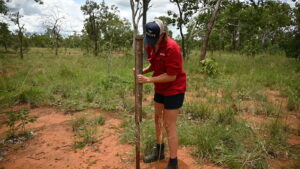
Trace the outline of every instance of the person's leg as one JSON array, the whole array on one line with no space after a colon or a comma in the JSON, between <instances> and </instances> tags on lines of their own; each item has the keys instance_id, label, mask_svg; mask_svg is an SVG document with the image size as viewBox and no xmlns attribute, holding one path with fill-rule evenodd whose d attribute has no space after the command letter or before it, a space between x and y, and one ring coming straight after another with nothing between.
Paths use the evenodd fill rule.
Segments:
<instances>
[{"instance_id":1,"label":"person's leg","mask_svg":"<svg viewBox=\"0 0 300 169\"><path fill-rule=\"evenodd\" d=\"M176 124L177 118L179 111L179 109L164 109L163 116L164 122L164 126L167 132L168 142L170 154L170 158L177 158L178 141L178 137L176 128Z\"/></svg>"},{"instance_id":2,"label":"person's leg","mask_svg":"<svg viewBox=\"0 0 300 169\"><path fill-rule=\"evenodd\" d=\"M156 94L154 100L155 100L154 104L155 114L155 119L156 137L156 142L157 142L156 146L155 151L148 155L144 157L144 162L147 163L153 162L159 160L161 160L165 158L164 153L163 133L163 112L164 108L163 99L164 99L162 95Z\"/></svg>"},{"instance_id":3,"label":"person's leg","mask_svg":"<svg viewBox=\"0 0 300 169\"><path fill-rule=\"evenodd\" d=\"M162 144L163 142L163 115L164 105L160 103L155 102L154 104L155 112L155 122L156 134L156 138L157 144Z\"/></svg>"}]
</instances>

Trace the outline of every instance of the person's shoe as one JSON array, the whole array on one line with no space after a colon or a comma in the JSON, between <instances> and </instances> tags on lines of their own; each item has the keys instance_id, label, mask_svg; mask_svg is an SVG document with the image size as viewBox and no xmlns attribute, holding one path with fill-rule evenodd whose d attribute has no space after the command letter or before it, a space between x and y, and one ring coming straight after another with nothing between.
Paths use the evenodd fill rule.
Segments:
<instances>
[{"instance_id":1,"label":"person's shoe","mask_svg":"<svg viewBox=\"0 0 300 169\"><path fill-rule=\"evenodd\" d=\"M164 153L164 144L157 144L156 149L153 153L144 157L144 163L149 163L164 159L165 158Z\"/></svg>"},{"instance_id":2,"label":"person's shoe","mask_svg":"<svg viewBox=\"0 0 300 169\"><path fill-rule=\"evenodd\" d=\"M177 158L172 159L170 158L168 165L166 169L179 169L178 166L178 162Z\"/></svg>"}]
</instances>

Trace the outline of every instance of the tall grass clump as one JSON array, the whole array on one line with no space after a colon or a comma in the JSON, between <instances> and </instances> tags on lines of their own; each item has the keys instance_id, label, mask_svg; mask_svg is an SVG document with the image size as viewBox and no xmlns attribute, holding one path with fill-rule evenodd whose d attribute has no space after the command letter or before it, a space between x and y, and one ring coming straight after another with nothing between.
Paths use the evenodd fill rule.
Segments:
<instances>
[{"instance_id":1,"label":"tall grass clump","mask_svg":"<svg viewBox=\"0 0 300 169\"><path fill-rule=\"evenodd\" d=\"M230 168L267 168L266 154L263 148L264 144L259 143L259 140L256 139L251 129L246 125L242 123L235 122L231 125L219 124L215 121L211 121L211 122L203 124L202 126L198 127L197 132L193 133L196 135L196 143L195 143L197 150L194 154L200 158L208 159L215 163L219 165L227 166Z\"/></svg>"},{"instance_id":2,"label":"tall grass clump","mask_svg":"<svg viewBox=\"0 0 300 169\"><path fill-rule=\"evenodd\" d=\"M270 155L276 158L276 157L280 157L284 156L283 154L288 151L287 146L287 138L285 133L285 129L283 125L277 120L275 120L270 123L271 124L266 125L267 136L268 136L266 140L267 142L267 150Z\"/></svg>"},{"instance_id":3,"label":"tall grass clump","mask_svg":"<svg viewBox=\"0 0 300 169\"><path fill-rule=\"evenodd\" d=\"M89 118L87 113L82 113L84 114L75 115L72 119L71 124L74 132L75 130L76 134L76 135L80 137L82 139L75 141L74 148L74 149L81 148L82 148L87 145L91 145L95 143L97 140L96 133L97 135L97 126L101 126L105 124L105 120L103 116L99 115L100 116L94 116L90 117Z\"/></svg>"},{"instance_id":4,"label":"tall grass clump","mask_svg":"<svg viewBox=\"0 0 300 169\"><path fill-rule=\"evenodd\" d=\"M206 120L210 118L212 114L212 109L208 104L203 102L204 103L189 102L185 104L182 111L185 115L186 114L192 118L192 119L197 120Z\"/></svg>"},{"instance_id":5,"label":"tall grass clump","mask_svg":"<svg viewBox=\"0 0 300 169\"><path fill-rule=\"evenodd\" d=\"M151 120L144 119L141 124L141 149L144 154L149 154L153 151L156 144L156 139L154 122L155 121ZM132 116L128 116L125 121L121 124L121 127L125 128L124 132L122 134L120 139L121 143L124 143L135 144L135 136L136 128L134 119Z\"/></svg>"}]
</instances>

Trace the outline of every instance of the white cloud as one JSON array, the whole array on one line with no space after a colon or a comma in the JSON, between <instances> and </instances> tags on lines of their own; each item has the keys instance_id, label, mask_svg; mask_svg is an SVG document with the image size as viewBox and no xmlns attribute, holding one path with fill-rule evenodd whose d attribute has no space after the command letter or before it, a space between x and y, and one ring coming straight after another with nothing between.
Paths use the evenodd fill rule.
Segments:
<instances>
[{"instance_id":1,"label":"white cloud","mask_svg":"<svg viewBox=\"0 0 300 169\"><path fill-rule=\"evenodd\" d=\"M147 14L147 21L151 21L152 20L156 17L165 16L167 16L167 11L169 10L173 11L177 13L178 9L177 8L174 4L169 2L169 0L151 0L150 5L151 3L151 7L149 10ZM109 5L115 5L119 7L120 13L121 16L127 18L131 23L131 14L130 1L128 0L111 0L107 1L104 1ZM171 27L168 29L172 30L175 36L179 34L179 32L175 27ZM139 25L139 31L142 31L142 20Z\"/></svg>"},{"instance_id":2,"label":"white cloud","mask_svg":"<svg viewBox=\"0 0 300 169\"><path fill-rule=\"evenodd\" d=\"M63 34L70 34L74 31L81 32L83 25L84 17L80 7L84 4L86 0L43 0L44 4L40 5L34 2L34 0L12 0L8 3L8 7L13 11L19 11L24 16L21 20L22 23L25 24L25 27L28 32L43 32L44 30L42 23L45 18L44 16L49 15L49 13L53 13L54 9L59 8L60 16L64 16L63 27ZM167 0L151 0L152 7L149 9L147 19L148 21L152 20L156 17L163 16L167 16L167 11L170 10L177 13L177 6ZM119 8L121 17L126 18L131 22L131 15L130 0L105 0L106 5L115 5ZM179 31L174 27L169 27L173 32L175 36L179 34ZM281 0L289 3L293 6L294 4L289 0ZM142 31L142 23L140 23L139 30ZM12 23L10 29L14 29L16 28ZM102 2L102 0L93 0L96 2Z\"/></svg>"},{"instance_id":3,"label":"white cloud","mask_svg":"<svg viewBox=\"0 0 300 169\"><path fill-rule=\"evenodd\" d=\"M64 34L70 34L74 31L81 32L83 25L84 17L82 12L80 8L85 2L85 0L43 0L44 4L40 5L34 2L34 0L13 0L8 3L10 10L14 12L19 11L24 17L21 18L21 23L25 25L26 31L31 32L36 32L40 33L44 32L45 28L42 24L45 19L47 15L54 13L58 9L60 16L64 16L64 23L62 29ZM149 10L147 19L148 21L152 20L156 17L161 16L166 16L168 10L177 11L176 5L170 3L168 0L163 1L161 0L152 0L151 2L152 6ZM131 15L130 0L105 0L106 4L110 6L115 5L119 8L120 12L120 17L128 19L131 23ZM17 27L12 23L10 27L13 31ZM142 30L142 23L140 23L139 29ZM178 31L174 28L171 28L173 32ZM101 2L99 0L95 2Z\"/></svg>"},{"instance_id":4,"label":"white cloud","mask_svg":"<svg viewBox=\"0 0 300 169\"><path fill-rule=\"evenodd\" d=\"M81 32L83 25L83 15L80 9L81 5L77 3L73 0L43 0L44 4L40 5L36 3L32 0L13 0L7 4L10 10L14 12L19 11L23 16L20 20L21 24L24 24L27 32L40 32L38 33L44 32L44 28L42 24L46 18L45 16L49 16L59 10L59 15L64 17L62 28L62 34L69 34L74 31ZM16 29L15 25L11 24L10 29Z\"/></svg>"}]
</instances>

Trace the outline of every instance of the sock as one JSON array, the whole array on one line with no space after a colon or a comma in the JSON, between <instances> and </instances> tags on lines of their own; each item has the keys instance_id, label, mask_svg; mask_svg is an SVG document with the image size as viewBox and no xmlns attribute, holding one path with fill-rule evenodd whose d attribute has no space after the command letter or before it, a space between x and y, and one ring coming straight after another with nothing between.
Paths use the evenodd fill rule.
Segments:
<instances>
[{"instance_id":1,"label":"sock","mask_svg":"<svg viewBox=\"0 0 300 169\"><path fill-rule=\"evenodd\" d=\"M169 162L171 166L177 166L178 164L178 162L177 157L175 158L170 158Z\"/></svg>"}]
</instances>

